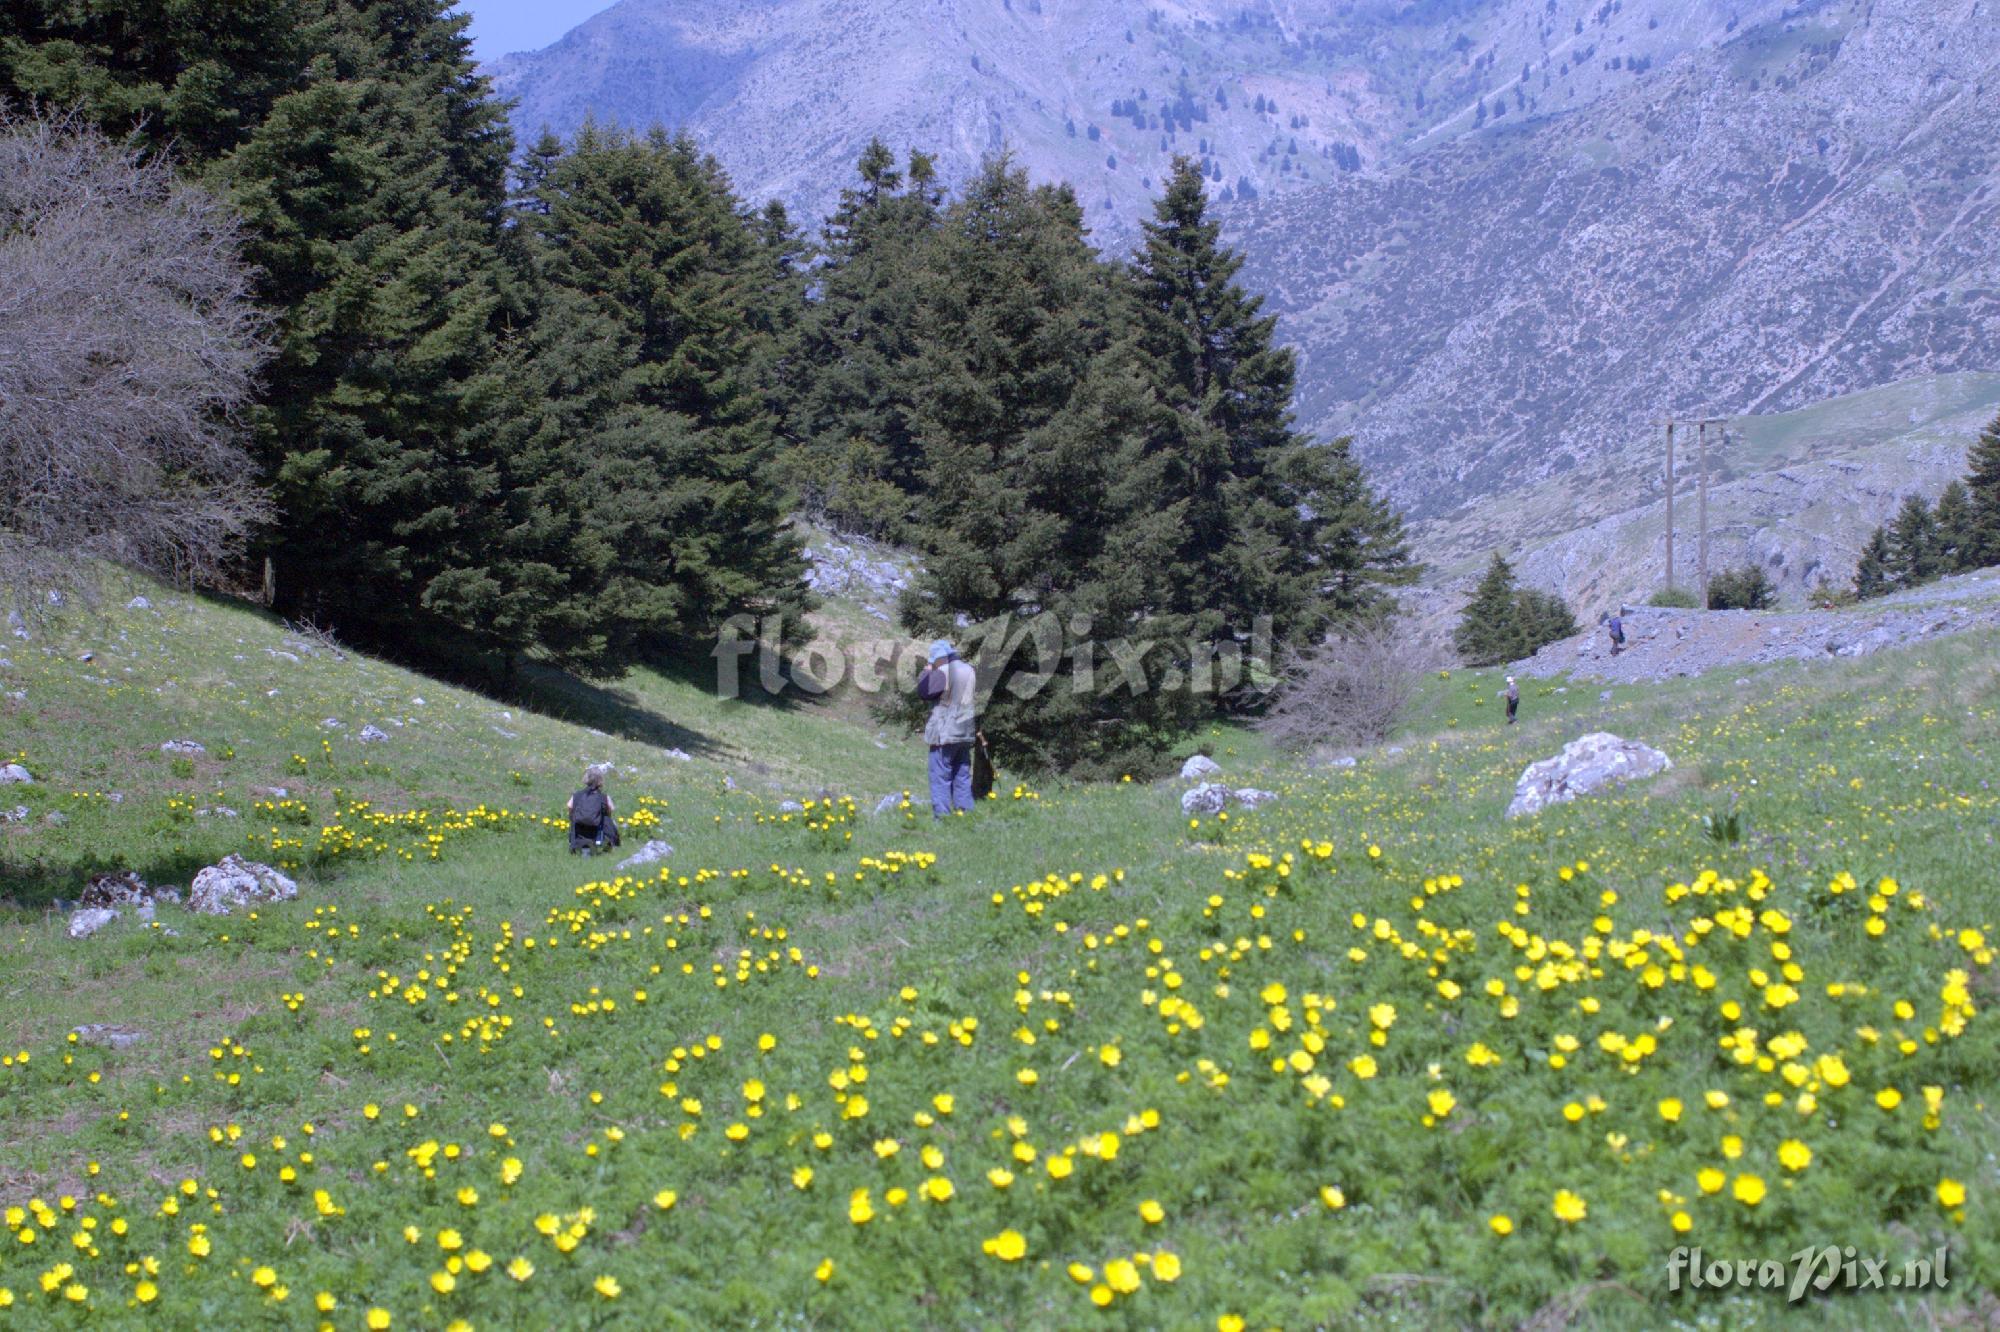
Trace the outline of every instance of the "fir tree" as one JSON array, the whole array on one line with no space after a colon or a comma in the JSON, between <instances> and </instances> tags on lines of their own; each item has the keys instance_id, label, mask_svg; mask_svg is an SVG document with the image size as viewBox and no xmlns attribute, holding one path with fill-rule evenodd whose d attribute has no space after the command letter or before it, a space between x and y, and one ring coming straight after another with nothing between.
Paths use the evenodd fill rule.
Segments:
<instances>
[{"instance_id":1,"label":"fir tree","mask_svg":"<svg viewBox=\"0 0 2000 1332\"><path fill-rule=\"evenodd\" d=\"M1180 157L1132 261L1129 281L1141 313L1141 339L1154 395L1163 409L1157 426L1169 493L1186 506L1187 519L1176 559L1173 607L1207 636L1242 635L1259 616L1270 616L1278 643L1289 650L1305 646L1342 621L1377 614L1389 605L1386 587L1413 578L1399 518L1370 489L1345 440L1319 447L1292 426L1295 357L1275 339L1276 319L1236 280L1245 259L1219 243L1219 224L1208 217L1204 175L1197 160Z\"/></svg>"},{"instance_id":2,"label":"fir tree","mask_svg":"<svg viewBox=\"0 0 2000 1332\"><path fill-rule=\"evenodd\" d=\"M1496 551L1464 612L1454 633L1454 646L1469 666L1488 666L1510 660L1515 641L1513 625L1517 588L1515 574L1510 564Z\"/></svg>"},{"instance_id":3,"label":"fir tree","mask_svg":"<svg viewBox=\"0 0 2000 1332\"><path fill-rule=\"evenodd\" d=\"M501 471L494 433L501 364L499 333L513 298L502 215L510 136L447 0L375 0L359 5L326 3L310 34L316 55L298 80L218 167L251 228L250 255L265 272L261 294L279 315L278 354L253 422L257 446L286 517L268 539L280 610L329 618L354 636L423 652L460 633L511 648L494 632L501 600L523 596L497 558Z\"/></svg>"},{"instance_id":4,"label":"fir tree","mask_svg":"<svg viewBox=\"0 0 2000 1332\"><path fill-rule=\"evenodd\" d=\"M1940 573L1956 573L1975 566L1970 561L1970 549L1973 543L1972 510L1969 491L1963 481L1953 480L1941 492L1934 511Z\"/></svg>"},{"instance_id":5,"label":"fir tree","mask_svg":"<svg viewBox=\"0 0 2000 1332\"><path fill-rule=\"evenodd\" d=\"M868 145L857 166L858 183L846 189L824 232L824 262L812 275L816 293L798 326L796 356L803 387L797 392L790 433L796 445L786 457L787 480L806 508L838 527L878 537L902 538L922 482L923 461L910 424L910 369L916 350L915 303L921 268L928 262L939 223L941 199L931 158L912 152L906 172L897 172L890 150L878 140Z\"/></svg>"},{"instance_id":6,"label":"fir tree","mask_svg":"<svg viewBox=\"0 0 2000 1332\"><path fill-rule=\"evenodd\" d=\"M926 463L918 537L927 552L926 571L904 600L904 623L922 633L953 633L961 615L991 630L977 659L995 688L982 720L989 735L1030 764L1107 770L1130 752L1169 743L1190 722L1195 704L1188 689L1154 687L1186 631L1164 608L1185 507L1162 495L1160 458L1145 448L1151 405L1126 294L1088 249L1079 205L1068 188L1033 187L1003 156L989 161L944 217L935 262L925 266L919 295L912 423ZM1144 684L1131 690L1105 651L1121 639L1143 655ZM1064 672L1038 689L1025 685L1039 668Z\"/></svg>"},{"instance_id":7,"label":"fir tree","mask_svg":"<svg viewBox=\"0 0 2000 1332\"><path fill-rule=\"evenodd\" d=\"M1899 587L1912 587L1931 580L1941 572L1937 522L1931 507L1920 495L1913 494L1906 497L1889 527L1890 570Z\"/></svg>"},{"instance_id":8,"label":"fir tree","mask_svg":"<svg viewBox=\"0 0 2000 1332\"><path fill-rule=\"evenodd\" d=\"M1980 568L2000 563L2000 417L1996 417L1982 432L1969 457L1969 473L1965 482L1969 497L1969 511L1962 555L1963 568Z\"/></svg>"},{"instance_id":9,"label":"fir tree","mask_svg":"<svg viewBox=\"0 0 2000 1332\"><path fill-rule=\"evenodd\" d=\"M1896 588L1896 579L1892 568L1893 558L1887 527L1877 526L1863 550L1857 564L1854 586L1855 597L1865 600L1885 595Z\"/></svg>"},{"instance_id":10,"label":"fir tree","mask_svg":"<svg viewBox=\"0 0 2000 1332\"><path fill-rule=\"evenodd\" d=\"M758 377L774 300L781 301L786 229L767 216L763 234L739 206L719 166L687 140L586 126L547 173L530 231L546 291L538 382L545 399L543 438L552 468L583 478L585 524L614 559L595 609L598 621L637 649L653 653L708 634L734 613L781 614L796 633L808 608L800 546L768 477L774 450L771 419Z\"/></svg>"}]
</instances>

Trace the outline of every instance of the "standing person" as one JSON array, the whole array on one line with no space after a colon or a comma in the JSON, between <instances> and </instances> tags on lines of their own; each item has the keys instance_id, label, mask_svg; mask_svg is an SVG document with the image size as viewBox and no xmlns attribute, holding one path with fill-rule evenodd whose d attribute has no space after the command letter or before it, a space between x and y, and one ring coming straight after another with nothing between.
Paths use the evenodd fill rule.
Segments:
<instances>
[{"instance_id":1,"label":"standing person","mask_svg":"<svg viewBox=\"0 0 2000 1332\"><path fill-rule=\"evenodd\" d=\"M959 659L952 645L944 639L932 643L927 653L928 666L918 679L918 698L934 703L923 734L929 749L929 782L934 819L954 812L969 812L973 807L972 749L976 736L976 673L971 665Z\"/></svg>"},{"instance_id":2,"label":"standing person","mask_svg":"<svg viewBox=\"0 0 2000 1332\"><path fill-rule=\"evenodd\" d=\"M1519 692L1515 677L1508 675L1503 696L1505 700L1506 716L1506 724L1510 725L1515 724L1519 702Z\"/></svg>"},{"instance_id":3,"label":"standing person","mask_svg":"<svg viewBox=\"0 0 2000 1332\"><path fill-rule=\"evenodd\" d=\"M1622 652L1625 642L1625 636L1622 620L1623 607L1609 618L1607 626L1611 643L1611 655L1615 657Z\"/></svg>"},{"instance_id":4,"label":"standing person","mask_svg":"<svg viewBox=\"0 0 2000 1332\"><path fill-rule=\"evenodd\" d=\"M566 809L570 822L570 850L588 855L596 850L619 846L621 838L613 817L615 811L611 800L603 788L605 770L597 765L586 770L584 787L569 798Z\"/></svg>"}]
</instances>

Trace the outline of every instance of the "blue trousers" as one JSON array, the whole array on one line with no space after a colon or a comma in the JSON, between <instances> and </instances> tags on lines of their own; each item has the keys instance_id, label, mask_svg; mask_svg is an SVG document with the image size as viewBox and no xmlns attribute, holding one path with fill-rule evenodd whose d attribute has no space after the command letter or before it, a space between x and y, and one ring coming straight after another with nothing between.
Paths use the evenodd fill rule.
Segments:
<instances>
[{"instance_id":1,"label":"blue trousers","mask_svg":"<svg viewBox=\"0 0 2000 1332\"><path fill-rule=\"evenodd\" d=\"M934 817L942 818L956 810L972 811L973 807L972 784L972 746L970 742L933 746L929 752L929 784Z\"/></svg>"}]
</instances>

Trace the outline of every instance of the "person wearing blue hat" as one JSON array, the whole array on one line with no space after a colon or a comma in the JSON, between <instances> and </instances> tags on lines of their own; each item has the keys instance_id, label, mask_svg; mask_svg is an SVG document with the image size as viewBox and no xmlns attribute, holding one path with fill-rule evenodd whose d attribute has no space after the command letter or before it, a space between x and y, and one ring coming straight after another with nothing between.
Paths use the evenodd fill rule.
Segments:
<instances>
[{"instance_id":1,"label":"person wearing blue hat","mask_svg":"<svg viewBox=\"0 0 2000 1332\"><path fill-rule=\"evenodd\" d=\"M934 819L973 808L973 746L977 736L976 709L976 674L972 666L959 658L950 642L940 639L932 643L926 653L927 666L918 679L918 698L933 704L925 729L925 739L929 749L929 783Z\"/></svg>"}]
</instances>

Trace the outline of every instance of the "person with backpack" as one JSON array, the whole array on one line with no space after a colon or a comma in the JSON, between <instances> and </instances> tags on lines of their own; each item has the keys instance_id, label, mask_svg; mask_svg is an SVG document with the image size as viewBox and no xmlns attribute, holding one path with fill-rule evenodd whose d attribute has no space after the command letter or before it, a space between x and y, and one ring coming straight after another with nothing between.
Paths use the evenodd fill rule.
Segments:
<instances>
[{"instance_id":1,"label":"person with backpack","mask_svg":"<svg viewBox=\"0 0 2000 1332\"><path fill-rule=\"evenodd\" d=\"M572 853L590 854L597 850L617 847L621 840L615 820L613 803L603 789L604 768L593 766L585 772L585 786L570 797L566 807L570 823L569 845Z\"/></svg>"},{"instance_id":2,"label":"person with backpack","mask_svg":"<svg viewBox=\"0 0 2000 1332\"><path fill-rule=\"evenodd\" d=\"M1611 644L1611 655L1615 657L1622 652L1626 640L1622 620L1622 606L1619 612L1610 616L1607 626Z\"/></svg>"},{"instance_id":3,"label":"person with backpack","mask_svg":"<svg viewBox=\"0 0 2000 1332\"><path fill-rule=\"evenodd\" d=\"M1506 679L1506 687L1502 694L1505 701L1506 725L1515 725L1519 703L1519 690L1515 677L1509 675Z\"/></svg>"},{"instance_id":4,"label":"person with backpack","mask_svg":"<svg viewBox=\"0 0 2000 1332\"><path fill-rule=\"evenodd\" d=\"M973 748L979 734L976 722L976 673L970 664L961 660L947 640L936 640L927 651L927 666L918 679L917 690L919 699L933 704L923 735L929 748L928 776L934 819L956 812L969 812L973 807Z\"/></svg>"}]
</instances>

